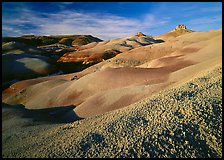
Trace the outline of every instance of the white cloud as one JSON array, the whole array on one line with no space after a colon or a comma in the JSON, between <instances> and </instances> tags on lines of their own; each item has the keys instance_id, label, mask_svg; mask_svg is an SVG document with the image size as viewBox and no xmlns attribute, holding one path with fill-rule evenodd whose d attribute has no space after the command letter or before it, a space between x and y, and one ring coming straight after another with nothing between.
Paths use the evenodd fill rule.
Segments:
<instances>
[{"instance_id":1,"label":"white cloud","mask_svg":"<svg viewBox=\"0 0 224 160\"><path fill-rule=\"evenodd\" d=\"M205 8L201 8L200 11L203 12L218 12L222 11L222 6L220 3L220 6L213 6Z\"/></svg>"},{"instance_id":2,"label":"white cloud","mask_svg":"<svg viewBox=\"0 0 224 160\"><path fill-rule=\"evenodd\" d=\"M98 37L102 39L108 39L120 37L129 36L134 34L139 31L143 32L147 29L154 27L159 24L164 24L168 22L167 20L161 21L161 19L157 19L154 15L150 14L143 15L142 19L137 19L124 17L111 14L94 13L90 13L71 11L61 11L57 13L49 13L51 14L33 12L29 10L24 10L18 18L12 19L3 19L3 24L5 24L3 28L9 25L12 27L12 24L16 30L20 29L21 33L26 34L27 32L31 32L38 35L46 35L69 34L90 34ZM24 30L22 27L18 28L17 29L18 25L22 25L27 24L37 27L38 28L32 29L32 28Z\"/></svg>"},{"instance_id":3,"label":"white cloud","mask_svg":"<svg viewBox=\"0 0 224 160\"><path fill-rule=\"evenodd\" d=\"M137 32L141 31L146 34L151 34L158 35L170 30L179 23L183 23L190 27L198 25L203 29L204 25L209 26L211 29L217 26L221 26L222 19L221 12L222 11L221 4L213 3L208 4L200 3L159 3L156 5L152 5L149 10L143 10L149 14L145 14L137 18L120 16L115 14L117 13L111 14L103 12L77 11L73 10L73 8L69 8L73 2L68 2L61 3L53 2L49 5L54 9L54 13L41 12L41 10L37 11L32 10L30 6L24 3L19 3L13 6L3 6L2 26L3 32L3 36L17 35L18 36L24 34L33 33L36 35L45 35L68 34L90 34L98 37L102 39L108 39L133 35ZM121 2L117 7L126 7L126 3ZM88 8L92 4L87 3ZM168 23L172 21L174 23ZM6 28L12 29L10 30Z\"/></svg>"},{"instance_id":4,"label":"white cloud","mask_svg":"<svg viewBox=\"0 0 224 160\"><path fill-rule=\"evenodd\" d=\"M189 21L189 24L194 25L202 25L209 24L217 22L221 22L222 20L222 16L217 15L219 16L204 17L194 19Z\"/></svg>"}]
</instances>

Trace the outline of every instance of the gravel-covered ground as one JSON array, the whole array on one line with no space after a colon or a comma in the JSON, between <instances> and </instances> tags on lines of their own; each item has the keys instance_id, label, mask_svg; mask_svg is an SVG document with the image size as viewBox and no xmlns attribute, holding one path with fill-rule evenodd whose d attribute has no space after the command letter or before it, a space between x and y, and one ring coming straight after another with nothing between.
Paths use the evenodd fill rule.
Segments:
<instances>
[{"instance_id":1,"label":"gravel-covered ground","mask_svg":"<svg viewBox=\"0 0 224 160\"><path fill-rule=\"evenodd\" d=\"M18 116L8 116L14 112L4 111L2 114L3 118L2 145L2 156L5 157L105 157L140 157L150 157L191 158L222 157L222 68L220 67L209 72L203 76L195 79L187 83L180 87L167 90L160 93L150 98L148 98L124 108L100 115L70 123L53 124L40 122L33 122L22 117Z\"/></svg>"}]
</instances>

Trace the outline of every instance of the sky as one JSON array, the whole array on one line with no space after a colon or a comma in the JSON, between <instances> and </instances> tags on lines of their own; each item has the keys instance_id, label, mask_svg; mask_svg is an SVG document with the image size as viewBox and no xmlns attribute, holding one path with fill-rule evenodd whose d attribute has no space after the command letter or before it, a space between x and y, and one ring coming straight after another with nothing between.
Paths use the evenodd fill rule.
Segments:
<instances>
[{"instance_id":1,"label":"sky","mask_svg":"<svg viewBox=\"0 0 224 160\"><path fill-rule=\"evenodd\" d=\"M187 26L187 28L196 31L208 31L214 29L220 29L222 26L222 2L2 2L2 35L7 36L38 35L82 35L82 34L95 36L103 40L108 40L114 38L126 37L134 35L140 31L147 35L156 36L167 32L175 28L176 25L183 24Z\"/></svg>"}]
</instances>

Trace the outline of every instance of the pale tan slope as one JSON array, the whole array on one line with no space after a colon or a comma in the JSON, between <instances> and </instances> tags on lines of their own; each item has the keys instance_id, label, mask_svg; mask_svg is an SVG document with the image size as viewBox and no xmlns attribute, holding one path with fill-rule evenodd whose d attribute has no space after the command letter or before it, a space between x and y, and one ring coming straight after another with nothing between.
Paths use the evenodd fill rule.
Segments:
<instances>
[{"instance_id":1,"label":"pale tan slope","mask_svg":"<svg viewBox=\"0 0 224 160\"><path fill-rule=\"evenodd\" d=\"M176 51L169 55L158 59L153 60L149 62L139 66L137 67L144 68L158 68L162 67L173 66L173 68L179 63L179 59L183 59L186 61L194 61L196 64L175 72L170 76L170 80L173 81L183 81L188 79L188 75L192 76L201 73L198 71L206 70L216 66L217 65L222 64L222 32L223 31L219 30L215 32L198 33L196 32L186 35L179 37L185 39L185 42L188 42L188 44L190 40L192 44L186 46L181 49Z\"/></svg>"},{"instance_id":2,"label":"pale tan slope","mask_svg":"<svg viewBox=\"0 0 224 160\"><path fill-rule=\"evenodd\" d=\"M208 40L199 41L186 46L166 56L150 61L139 66L137 67L142 68L158 68L162 67L173 66L177 63L179 63L178 59L191 60L189 61L201 62L205 63L206 61L211 60L217 59L221 60L222 52L222 36L221 34L217 36L216 36L213 38L211 38ZM173 60L177 58L177 60L175 61ZM217 62L220 63L221 61Z\"/></svg>"},{"instance_id":3,"label":"pale tan slope","mask_svg":"<svg viewBox=\"0 0 224 160\"><path fill-rule=\"evenodd\" d=\"M205 74L201 77L187 83L180 87L167 90L149 98L144 99L125 108L123 108L96 116L91 117L71 123L61 124L48 124L41 122L33 122L32 119L22 118L17 110L2 110L2 121L3 125L2 132L2 157L7 158L21 157L32 158L91 158L182 158L222 158L222 66Z\"/></svg>"},{"instance_id":4,"label":"pale tan slope","mask_svg":"<svg viewBox=\"0 0 224 160\"><path fill-rule=\"evenodd\" d=\"M71 81L54 80L43 82L28 87L21 93L17 92L3 99L3 102L11 104L20 103L24 104L27 108L44 108L56 106L63 106L72 104L77 106L74 110L79 117L87 117L106 112L119 108L121 108L156 93L161 90L185 82L194 77L199 73L210 69L214 66L222 63L221 59L222 55L222 39L221 30L213 32L201 33L196 32L177 37L172 43L177 49L171 53L168 49L166 57L157 56L160 58L152 60L146 58L144 62L141 66L135 67L112 68L108 67L102 68L95 72L91 72L77 80ZM155 47L162 47L163 43L157 44L151 48L144 47L145 51L144 54L147 55L147 49L149 54L151 49ZM141 48L139 48L138 52L126 53L126 55L138 54ZM51 82L55 85L50 86Z\"/></svg>"},{"instance_id":5,"label":"pale tan slope","mask_svg":"<svg viewBox=\"0 0 224 160\"><path fill-rule=\"evenodd\" d=\"M30 80L26 80L18 82L14 84L7 90L4 92L9 92L13 91L17 91L31 85L45 81L55 79L64 79L69 80L74 76L81 77L86 75L87 74L101 70L109 67L116 68L126 66L137 66L144 63L169 54L177 50L181 49L185 46L199 41L199 42L207 40L212 37L219 35L222 31L222 29L217 30L219 31L202 32L198 32L190 33L189 34L178 37L176 39L157 44L152 44L148 46L144 46L137 48L131 50L118 55L113 58L110 59L97 64L90 67L80 72L62 75L46 77L42 78L37 78ZM92 49L93 45L98 43L94 42L83 46L82 47L90 45ZM99 43L108 43L109 41L110 40L101 42ZM184 49L181 51L190 51L192 51L188 49ZM197 48L197 45L196 47L193 48Z\"/></svg>"},{"instance_id":6,"label":"pale tan slope","mask_svg":"<svg viewBox=\"0 0 224 160\"><path fill-rule=\"evenodd\" d=\"M157 85L155 89L150 88L156 86L153 83L147 83L143 85L151 85L148 89L145 89L146 86L137 86L139 87L131 86L128 88L123 88L113 94L114 90L111 90L106 93L95 95L90 98L75 109L74 109L77 114L82 117L87 117L92 115L98 112L105 111L103 112L109 111L118 107L123 107L155 93L162 89L172 87L177 85L182 84L197 76L202 72L213 69L213 68L222 64L222 35L218 35L211 39L194 43L174 52L171 54L144 64L137 67L142 68L157 68L158 76L164 78L168 75L168 79L162 82L155 80ZM114 94L120 98L118 99L113 97ZM146 73L154 77L150 72ZM111 99L113 99L113 104L110 103ZM129 89L129 92L122 92ZM141 94L137 91L141 89ZM97 106L94 111L93 106Z\"/></svg>"},{"instance_id":7,"label":"pale tan slope","mask_svg":"<svg viewBox=\"0 0 224 160\"><path fill-rule=\"evenodd\" d=\"M161 82L166 80L168 76L165 76L166 72L162 70L160 72L158 69L124 68L107 69L100 72L89 74L75 81L51 80L39 83L26 88L23 92L17 92L8 97L4 99L4 102L9 103L15 104L16 103L20 103L24 104L28 108L43 108L52 106L60 106L72 104L77 105L83 102L87 98L98 92L106 90L128 86L135 84L143 83L150 84ZM164 74L163 78L159 76L160 74ZM52 85L59 83L61 85Z\"/></svg>"},{"instance_id":8,"label":"pale tan slope","mask_svg":"<svg viewBox=\"0 0 224 160\"><path fill-rule=\"evenodd\" d=\"M115 68L127 66L136 66L143 63L163 56L171 53L178 49L179 49L186 43L179 43L179 41L171 41L173 42L166 41L168 42L161 43L157 43L140 47L135 48L129 51L124 52L121 54L119 54L113 58L94 65L80 72L62 75L39 78L31 79L17 82L4 91L4 93L10 94L10 93L18 91L23 89L31 85L32 85L45 81L56 79L64 79L69 80L76 75L78 79L79 78L86 75L87 74L102 70L103 69L110 67ZM114 44L118 44L128 39L136 39L139 41L143 41L140 39L144 39L144 37L131 36L131 37L124 38L120 38L104 41L97 43L98 42L93 42L83 46L79 47L79 50L83 50L93 48L97 45L98 46L102 46L99 48L103 49L102 48L106 49L108 47L106 44L110 43L110 46L113 46ZM178 46L174 44L178 42Z\"/></svg>"},{"instance_id":9,"label":"pale tan slope","mask_svg":"<svg viewBox=\"0 0 224 160\"><path fill-rule=\"evenodd\" d=\"M210 40L208 40L208 45L205 44L205 47L204 47L197 52L197 54L188 55L184 58L187 60L193 59L198 63L193 66L191 66L185 69L185 75L183 74L181 70L178 71L173 73L171 76L172 77L172 81L180 81L177 83L183 83L188 80L193 78L193 77L201 75L200 71L201 72L204 72L222 64L222 35L220 35ZM191 75L191 78L190 76L186 76L187 75Z\"/></svg>"},{"instance_id":10,"label":"pale tan slope","mask_svg":"<svg viewBox=\"0 0 224 160\"><path fill-rule=\"evenodd\" d=\"M179 36L183 36L182 35L194 32L194 31L187 29L179 29L177 30L175 29L171 31L161 35L157 36L155 36L155 38L159 38L164 40L167 41L174 39Z\"/></svg>"},{"instance_id":11,"label":"pale tan slope","mask_svg":"<svg viewBox=\"0 0 224 160\"><path fill-rule=\"evenodd\" d=\"M87 74L102 70L109 67L111 68L128 67L133 67L144 63L145 62L158 58L171 53L178 49L182 47L183 46L173 44L168 41L167 42L161 43L156 43L148 45L135 48L134 49L122 52L122 54L119 54L114 57L89 67L86 69L80 72L78 72L75 74L79 77L85 76ZM104 42L99 42L102 43Z\"/></svg>"},{"instance_id":12,"label":"pale tan slope","mask_svg":"<svg viewBox=\"0 0 224 160\"><path fill-rule=\"evenodd\" d=\"M60 75L52 76L42 77L31 79L20 81L11 85L11 86L3 91L3 96L7 96L11 94L12 93L22 90L32 85L40 83L45 81L61 79L64 80L69 80L69 82L71 78L75 75L76 75L76 73L73 73L69 74Z\"/></svg>"},{"instance_id":13,"label":"pale tan slope","mask_svg":"<svg viewBox=\"0 0 224 160\"><path fill-rule=\"evenodd\" d=\"M59 62L82 62L83 64L87 64L91 62L100 62L105 59L108 59L108 56L113 57L118 54L135 48L150 44L157 43L158 42L151 37L149 36L131 36L129 37L121 38L117 38L110 40L105 41L96 43L96 42L91 43L77 48L77 51L64 54L58 61Z\"/></svg>"},{"instance_id":14,"label":"pale tan slope","mask_svg":"<svg viewBox=\"0 0 224 160\"><path fill-rule=\"evenodd\" d=\"M156 93L157 93L158 90L161 90L165 88L170 84L165 82L160 84L142 85L132 86L120 88L117 88L99 92L91 96L85 101L73 110L80 117L90 117L96 115L97 115L110 111L125 107L126 106L136 102L143 98L145 98Z\"/></svg>"},{"instance_id":15,"label":"pale tan slope","mask_svg":"<svg viewBox=\"0 0 224 160\"><path fill-rule=\"evenodd\" d=\"M195 32L182 35L171 40L168 40L162 43L157 43L132 49L132 50L124 52L110 59L92 66L77 74L81 76L110 67L115 68L127 66L137 66L149 61L168 55L174 51L182 49L183 47L196 42L200 41L204 41L210 39L210 38L218 35L221 33L219 29L219 31L209 32ZM187 49L185 49L182 51L191 52L191 50Z\"/></svg>"}]
</instances>

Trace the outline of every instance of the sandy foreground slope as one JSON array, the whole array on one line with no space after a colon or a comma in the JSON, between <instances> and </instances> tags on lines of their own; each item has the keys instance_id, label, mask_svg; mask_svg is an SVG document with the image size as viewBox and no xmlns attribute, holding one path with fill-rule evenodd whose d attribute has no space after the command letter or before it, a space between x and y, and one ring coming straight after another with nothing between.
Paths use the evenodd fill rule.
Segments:
<instances>
[{"instance_id":1,"label":"sandy foreground slope","mask_svg":"<svg viewBox=\"0 0 224 160\"><path fill-rule=\"evenodd\" d=\"M98 157L165 157L175 158L174 157L189 158L222 157L222 69L221 64L214 68L202 73L192 80L177 87L162 91L151 97L132 104L127 107L112 111L106 113L70 123L53 123L52 118L41 120L41 113L33 111L33 115L38 114L40 121L35 121L32 115L30 116L31 111L20 106L8 107L4 104L2 110L2 120L3 124L2 137L2 156L5 157Z\"/></svg>"},{"instance_id":2,"label":"sandy foreground slope","mask_svg":"<svg viewBox=\"0 0 224 160\"><path fill-rule=\"evenodd\" d=\"M55 107L68 106L73 105L75 114L82 118L89 117L117 109L125 107L142 99L153 95L164 89L166 89L183 84L193 78L204 72L222 64L222 29L208 32L195 32L184 34L168 40L163 43L153 44L133 49L118 55L116 57L90 67L82 72L46 78L40 78L32 80L21 81L13 85L3 93L3 102L9 104L22 104L29 109L39 109ZM77 76L77 80L70 80L73 76Z\"/></svg>"}]
</instances>

